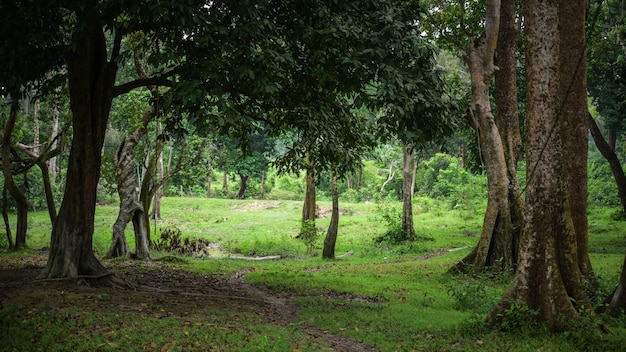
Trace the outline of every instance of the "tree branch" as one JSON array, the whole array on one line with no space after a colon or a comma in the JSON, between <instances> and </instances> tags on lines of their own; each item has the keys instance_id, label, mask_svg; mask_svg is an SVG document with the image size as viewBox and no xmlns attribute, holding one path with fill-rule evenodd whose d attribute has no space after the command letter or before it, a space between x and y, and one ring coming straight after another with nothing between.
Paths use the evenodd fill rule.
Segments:
<instances>
[{"instance_id":1,"label":"tree branch","mask_svg":"<svg viewBox=\"0 0 626 352\"><path fill-rule=\"evenodd\" d=\"M174 75L174 71L170 71L162 76L146 78L142 78L128 82L118 86L115 86L113 90L113 96L116 97L123 94L127 93L136 88L143 87L147 87L152 85L157 86L172 86L172 81L168 78Z\"/></svg>"}]
</instances>

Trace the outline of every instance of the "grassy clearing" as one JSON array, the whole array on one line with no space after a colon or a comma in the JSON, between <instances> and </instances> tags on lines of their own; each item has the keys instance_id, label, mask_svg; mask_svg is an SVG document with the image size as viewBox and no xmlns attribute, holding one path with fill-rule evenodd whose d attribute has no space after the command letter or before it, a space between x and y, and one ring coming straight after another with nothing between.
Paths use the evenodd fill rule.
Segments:
<instances>
[{"instance_id":1,"label":"grassy clearing","mask_svg":"<svg viewBox=\"0 0 626 352\"><path fill-rule=\"evenodd\" d=\"M480 212L450 211L439 204L416 205L416 229L419 234L430 239L406 245L392 246L374 244L374 239L387 229L377 204L339 204L344 213L341 217L337 254L354 251L354 255L331 261L305 255L306 247L292 237L298 234L301 203L293 201L244 201L209 199L168 198L163 201L162 219L153 225L156 231L174 225L185 237L205 239L219 244L219 253L205 258L186 258L184 263L167 264L167 269L222 276L245 270L247 282L284 296L292 297L298 307L297 322L288 327L271 324L261 315L224 309L210 309L202 306L181 316L160 317L136 315L118 311L55 309L45 314L24 314L24 307L4 302L0 317L2 340L17 336L6 350L49 350L70 348L76 350L213 350L236 351L261 350L290 351L294 349L309 351L328 349L327 345L299 331L300 324L312 325L331 334L344 336L382 351L534 351L617 350L626 342L626 320L608 320L612 334L601 335L591 328L555 336L522 323L514 332L505 333L491 330L483 325L486 314L509 284L513 275L475 277L447 274L446 270L464 256L477 241L482 218ZM626 246L626 223L614 220L615 209L597 208L590 211L590 250L594 267L600 279L600 298L616 285ZM105 253L110 239L110 227L116 216L116 207L98 207L94 245L98 253ZM50 230L44 212L30 215L29 240L30 248L46 247ZM278 261L251 261L223 259L225 253L251 256L280 255L285 258ZM32 251L0 253L0 267L15 263L32 255ZM316 222L321 232L327 227L329 217ZM99 330L88 330L85 326L97 326ZM331 204L320 202L322 210Z\"/></svg>"}]
</instances>

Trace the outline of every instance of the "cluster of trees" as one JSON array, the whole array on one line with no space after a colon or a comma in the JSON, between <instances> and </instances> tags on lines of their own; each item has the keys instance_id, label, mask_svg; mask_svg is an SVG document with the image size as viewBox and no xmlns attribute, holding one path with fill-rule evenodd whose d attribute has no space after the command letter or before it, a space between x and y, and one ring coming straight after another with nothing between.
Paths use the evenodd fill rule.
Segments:
<instances>
[{"instance_id":1,"label":"cluster of trees","mask_svg":"<svg viewBox=\"0 0 626 352\"><path fill-rule=\"evenodd\" d=\"M381 143L396 139L402 150L403 239L414 240L412 201L417 153L461 128L454 120L459 105L450 93L460 80L446 79L436 64L436 45L464 59L471 82L464 122L475 131L488 183L487 207L479 243L471 253L454 267L454 271L517 270L514 282L487 319L500 325L507 309L518 302L538 312L536 318L554 331L568 329L592 311L586 287L595 280L587 249L587 130L611 163L616 179L625 179L615 151L622 128L623 90L622 4L614 0L596 3L524 0L520 9L513 0L423 2L358 0L352 1L211 1L185 0L168 2L91 0L78 3L62 0L24 0L0 4L0 95L6 104L2 148L6 216L6 191L14 198L18 215L16 246L26 242L28 200L13 178L38 165L53 226L48 263L41 278L86 277L114 280L92 252L93 224L99 185L114 185L120 197L120 210L109 255L130 255L123 231L129 222L134 223L137 258L149 259L149 219L159 216L158 196L177 173L198 171L210 182L213 168L224 173L223 188L227 190L227 173L237 173L241 184L236 197L244 197L249 177L265 177L270 153L274 167L281 172L306 172L302 236L315 219L316 185L322 175L330 175L333 212L322 256L333 259L338 223L338 179L354 182L363 158ZM38 120L40 106L46 109L45 138L35 127L31 146L19 145L19 117L31 114ZM606 143L588 111L587 90L593 97L610 133ZM610 301L609 312L622 312L626 303L621 287L626 284L626 272ZM59 213L54 203L54 179L65 182ZM528 169L524 192L517 181L518 163L524 158ZM602 37L589 51L590 80L587 76L586 37ZM55 159L67 147L67 166L59 168ZM107 156L112 156L111 170L102 167ZM145 150L138 168L136 149ZM626 210L626 186L619 189Z\"/></svg>"}]
</instances>

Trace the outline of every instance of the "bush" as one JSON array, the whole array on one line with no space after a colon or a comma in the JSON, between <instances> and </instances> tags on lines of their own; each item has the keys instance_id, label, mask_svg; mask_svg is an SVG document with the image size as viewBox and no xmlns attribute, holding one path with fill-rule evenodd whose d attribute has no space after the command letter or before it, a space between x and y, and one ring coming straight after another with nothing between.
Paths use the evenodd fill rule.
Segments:
<instances>
[{"instance_id":1,"label":"bush","mask_svg":"<svg viewBox=\"0 0 626 352\"><path fill-rule=\"evenodd\" d=\"M208 252L206 250L212 243L203 239L197 239L183 238L181 230L175 227L171 226L161 229L160 237L152 242L152 248L158 250L190 256L208 256Z\"/></svg>"},{"instance_id":2,"label":"bush","mask_svg":"<svg viewBox=\"0 0 626 352\"><path fill-rule=\"evenodd\" d=\"M417 171L416 180L419 194L438 199L445 199L450 197L461 187L468 184L472 175L464 169L460 167L460 159L443 153L437 153L437 154L421 164Z\"/></svg>"},{"instance_id":3,"label":"bush","mask_svg":"<svg viewBox=\"0 0 626 352\"><path fill-rule=\"evenodd\" d=\"M607 162L598 161L590 163L589 168L589 181L588 186L589 192L588 196L590 203L597 205L612 206L619 206L620 204L618 194L617 186L614 180L613 175Z\"/></svg>"},{"instance_id":4,"label":"bush","mask_svg":"<svg viewBox=\"0 0 626 352\"><path fill-rule=\"evenodd\" d=\"M308 255L312 254L316 246L317 241L318 241L322 234L322 233L317 231L314 220L307 220L302 222L300 233L295 237L304 243L307 249L307 253Z\"/></svg>"}]
</instances>

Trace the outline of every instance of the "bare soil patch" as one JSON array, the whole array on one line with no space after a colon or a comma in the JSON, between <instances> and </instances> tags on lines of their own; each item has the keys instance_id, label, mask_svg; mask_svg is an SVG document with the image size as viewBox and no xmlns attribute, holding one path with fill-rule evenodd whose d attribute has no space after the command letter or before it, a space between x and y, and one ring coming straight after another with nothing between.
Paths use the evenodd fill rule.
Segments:
<instances>
[{"instance_id":1,"label":"bare soil patch","mask_svg":"<svg viewBox=\"0 0 626 352\"><path fill-rule=\"evenodd\" d=\"M245 280L245 276L251 270L244 270L227 277L186 272L168 264L149 262L117 261L109 264L111 270L120 278L136 284L139 288L135 291L103 285L100 280L86 280L80 281L70 280L38 281L37 276L46 264L46 254L42 252L31 257L0 261L0 309L10 306L18 306L22 308L15 314L32 314L71 307L78 309L88 309L96 314L100 312L136 312L138 319L146 316L158 318L172 316L186 317L208 308L255 314L263 318L269 323L284 327L295 326L313 339L321 339L335 351L373 351L374 349L341 336L331 334L313 326L298 322L296 308L292 303L292 295L285 293L270 293L249 284Z\"/></svg>"}]
</instances>

